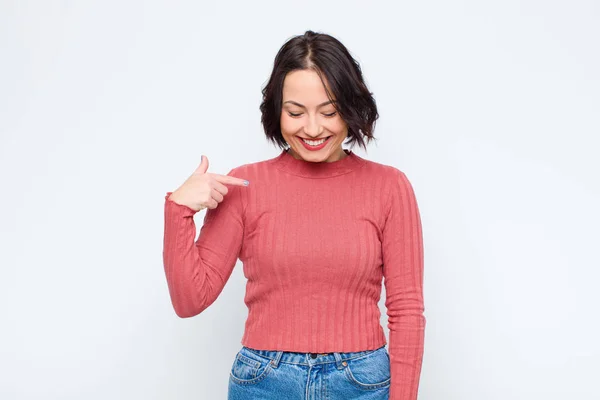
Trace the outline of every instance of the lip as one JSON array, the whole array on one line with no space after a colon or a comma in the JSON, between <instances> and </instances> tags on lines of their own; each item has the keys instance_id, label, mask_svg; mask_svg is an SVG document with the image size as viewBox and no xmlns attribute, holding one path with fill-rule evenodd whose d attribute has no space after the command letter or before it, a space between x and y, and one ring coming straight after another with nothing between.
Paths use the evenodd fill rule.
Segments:
<instances>
[{"instance_id":1,"label":"lip","mask_svg":"<svg viewBox=\"0 0 600 400\"><path fill-rule=\"evenodd\" d=\"M300 137L299 138L299 139L303 146L308 150L312 151L316 151L321 149L327 145L332 136L330 136L324 139L327 139L321 144L317 146L312 146L308 144L302 140L304 138ZM321 139L307 139L310 140L320 140L324 138L319 138Z\"/></svg>"}]
</instances>

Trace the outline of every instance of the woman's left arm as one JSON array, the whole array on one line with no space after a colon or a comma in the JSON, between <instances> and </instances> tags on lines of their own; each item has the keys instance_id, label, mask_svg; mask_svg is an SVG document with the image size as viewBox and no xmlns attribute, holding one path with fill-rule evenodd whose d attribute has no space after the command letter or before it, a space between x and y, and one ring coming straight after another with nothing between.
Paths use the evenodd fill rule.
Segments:
<instances>
[{"instance_id":1,"label":"woman's left arm","mask_svg":"<svg viewBox=\"0 0 600 400\"><path fill-rule=\"evenodd\" d=\"M424 348L424 335L426 320L424 315L423 282L424 262L423 239L420 214L413 188L405 174L394 167L387 203L387 215L383 232L382 245L384 282L386 290L386 304L388 318L389 338L389 347L391 375L390 400L417 400L418 391Z\"/></svg>"}]
</instances>

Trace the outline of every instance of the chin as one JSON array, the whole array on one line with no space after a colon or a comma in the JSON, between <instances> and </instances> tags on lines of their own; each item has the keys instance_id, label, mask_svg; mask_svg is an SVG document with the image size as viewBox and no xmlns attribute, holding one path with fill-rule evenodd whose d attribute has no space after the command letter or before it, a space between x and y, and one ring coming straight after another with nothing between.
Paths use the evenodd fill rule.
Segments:
<instances>
[{"instance_id":1,"label":"chin","mask_svg":"<svg viewBox=\"0 0 600 400\"><path fill-rule=\"evenodd\" d=\"M303 149L300 153L298 153L301 157L307 161L316 162L324 162L329 159L330 155L331 156L330 152L319 152L317 153L306 150Z\"/></svg>"},{"instance_id":2,"label":"chin","mask_svg":"<svg viewBox=\"0 0 600 400\"><path fill-rule=\"evenodd\" d=\"M327 156L316 155L312 154L300 153L300 155L304 160L314 162L320 162L324 161L329 157Z\"/></svg>"}]
</instances>

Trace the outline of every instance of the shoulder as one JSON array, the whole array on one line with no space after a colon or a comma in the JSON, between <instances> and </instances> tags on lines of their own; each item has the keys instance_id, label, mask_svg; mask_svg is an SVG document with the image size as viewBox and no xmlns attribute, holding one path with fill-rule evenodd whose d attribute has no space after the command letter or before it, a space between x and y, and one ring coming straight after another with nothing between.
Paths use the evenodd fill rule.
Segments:
<instances>
[{"instance_id":1,"label":"shoulder","mask_svg":"<svg viewBox=\"0 0 600 400\"><path fill-rule=\"evenodd\" d=\"M227 174L227 175L251 181L254 177L262 175L265 171L269 170L274 167L273 161L277 158L268 158L270 159L256 161L238 165L232 168Z\"/></svg>"},{"instance_id":2,"label":"shoulder","mask_svg":"<svg viewBox=\"0 0 600 400\"><path fill-rule=\"evenodd\" d=\"M365 164L363 171L368 172L364 175L371 177L371 182L376 182L381 189L383 203L385 204L384 209L388 211L395 205L406 205L408 201L414 201L415 194L413 188L413 186L406 173L401 169L392 165L385 164L369 160L364 160Z\"/></svg>"},{"instance_id":3,"label":"shoulder","mask_svg":"<svg viewBox=\"0 0 600 400\"><path fill-rule=\"evenodd\" d=\"M271 158L248 163L242 164L232 168L227 174L231 176L247 179L257 175L257 174L275 167L274 162L280 157L276 156Z\"/></svg>"},{"instance_id":4,"label":"shoulder","mask_svg":"<svg viewBox=\"0 0 600 400\"><path fill-rule=\"evenodd\" d=\"M385 185L389 187L396 183L405 179L407 180L405 173L400 169L394 166L370 160L364 159L363 157L362 161L364 164L363 171L369 175L383 178L382 181Z\"/></svg>"}]
</instances>

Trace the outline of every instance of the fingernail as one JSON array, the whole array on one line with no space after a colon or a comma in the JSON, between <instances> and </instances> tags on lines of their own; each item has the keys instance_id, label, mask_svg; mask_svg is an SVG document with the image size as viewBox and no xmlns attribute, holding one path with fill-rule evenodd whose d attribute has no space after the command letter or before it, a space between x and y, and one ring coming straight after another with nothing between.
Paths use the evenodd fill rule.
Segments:
<instances>
[{"instance_id":1,"label":"fingernail","mask_svg":"<svg viewBox=\"0 0 600 400\"><path fill-rule=\"evenodd\" d=\"M249 181L245 180L244 183L244 185L248 186L249 185Z\"/></svg>"}]
</instances>

